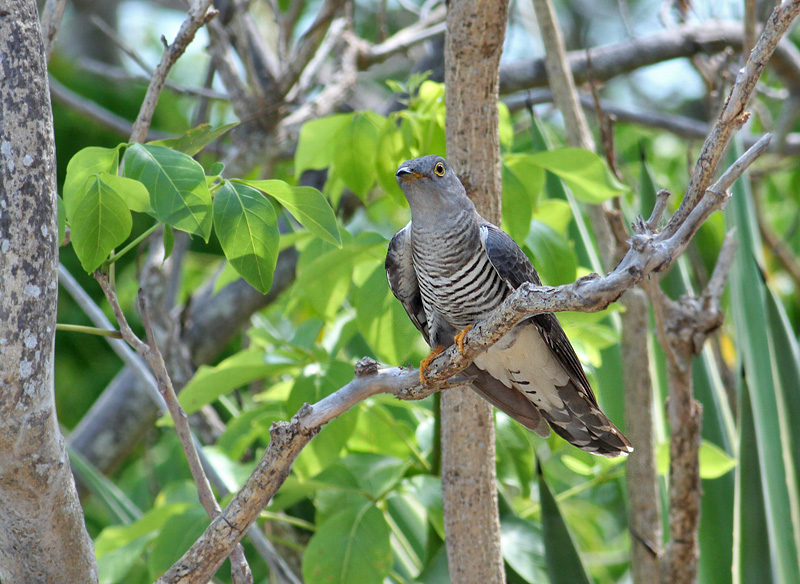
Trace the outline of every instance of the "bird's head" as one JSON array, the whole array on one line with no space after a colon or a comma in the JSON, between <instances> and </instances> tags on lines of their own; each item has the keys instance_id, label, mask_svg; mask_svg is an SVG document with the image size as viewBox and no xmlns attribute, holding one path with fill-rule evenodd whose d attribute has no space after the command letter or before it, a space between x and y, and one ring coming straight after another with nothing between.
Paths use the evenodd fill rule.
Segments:
<instances>
[{"instance_id":1,"label":"bird's head","mask_svg":"<svg viewBox=\"0 0 800 584\"><path fill-rule=\"evenodd\" d=\"M461 182L455 172L443 157L434 155L429 155L403 162L396 172L396 178L411 208L412 216L446 213L450 211L463 209L465 204L471 205Z\"/></svg>"}]
</instances>

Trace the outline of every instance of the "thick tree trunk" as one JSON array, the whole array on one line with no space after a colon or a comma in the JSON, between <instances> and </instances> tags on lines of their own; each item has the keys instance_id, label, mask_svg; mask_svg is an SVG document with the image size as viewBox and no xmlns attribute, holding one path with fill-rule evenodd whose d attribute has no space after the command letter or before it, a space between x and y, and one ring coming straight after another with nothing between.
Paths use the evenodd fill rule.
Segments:
<instances>
[{"instance_id":1,"label":"thick tree trunk","mask_svg":"<svg viewBox=\"0 0 800 584\"><path fill-rule=\"evenodd\" d=\"M53 389L53 358L56 315L58 250L56 215L55 152L45 57L35 1L0 0L0 578L5 584L39 582L97 582L97 570L91 541L85 529L82 513L56 417Z\"/></svg>"},{"instance_id":2,"label":"thick tree trunk","mask_svg":"<svg viewBox=\"0 0 800 584\"><path fill-rule=\"evenodd\" d=\"M499 63L506 27L507 1L451 0L448 8L445 66L447 117L446 123L448 159L456 170L479 211L487 220L500 224L501 181L497 107ZM442 477L447 551L451 583L472 583L488 584L506 582L500 544L500 534L497 504L492 407L466 387L447 389L442 395Z\"/></svg>"}]
</instances>

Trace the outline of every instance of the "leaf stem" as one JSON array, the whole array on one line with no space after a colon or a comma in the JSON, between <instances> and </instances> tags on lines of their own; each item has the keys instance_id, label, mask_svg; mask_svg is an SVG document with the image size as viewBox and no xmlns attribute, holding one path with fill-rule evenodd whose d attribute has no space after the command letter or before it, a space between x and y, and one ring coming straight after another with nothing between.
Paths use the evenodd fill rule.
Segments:
<instances>
[{"instance_id":1,"label":"leaf stem","mask_svg":"<svg viewBox=\"0 0 800 584\"><path fill-rule=\"evenodd\" d=\"M75 332L100 336L109 337L117 339L122 339L122 336L120 332L116 330L112 330L80 325L57 323L56 328L57 331L64 331Z\"/></svg>"},{"instance_id":2,"label":"leaf stem","mask_svg":"<svg viewBox=\"0 0 800 584\"><path fill-rule=\"evenodd\" d=\"M106 260L105 264L110 266L120 259L124 255L140 243L162 225L161 222L157 222L131 242L117 253Z\"/></svg>"}]
</instances>

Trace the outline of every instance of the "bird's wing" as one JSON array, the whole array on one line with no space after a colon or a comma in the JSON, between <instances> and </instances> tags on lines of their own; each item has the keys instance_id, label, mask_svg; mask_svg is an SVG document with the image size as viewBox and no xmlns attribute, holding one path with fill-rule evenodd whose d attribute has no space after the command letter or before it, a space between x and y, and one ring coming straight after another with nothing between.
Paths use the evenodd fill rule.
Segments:
<instances>
[{"instance_id":1,"label":"bird's wing","mask_svg":"<svg viewBox=\"0 0 800 584\"><path fill-rule=\"evenodd\" d=\"M632 452L630 443L599 408L581 364L560 324L552 313L544 313L523 321L495 345L475 359L475 365L509 388L513 387L533 403L555 432L576 446L592 453L611 457ZM527 280L540 285L540 280L528 258L510 237L495 226L487 223L481 226L482 241L490 262L510 288L514 289Z\"/></svg>"},{"instance_id":2,"label":"bird's wing","mask_svg":"<svg viewBox=\"0 0 800 584\"><path fill-rule=\"evenodd\" d=\"M397 232L389 243L385 265L388 280L391 291L403 306L412 322L423 335L426 341L430 346L429 329L412 256L411 241L411 226L409 222L404 228Z\"/></svg>"},{"instance_id":3,"label":"bird's wing","mask_svg":"<svg viewBox=\"0 0 800 584\"><path fill-rule=\"evenodd\" d=\"M531 282L538 286L541 281L530 260L511 237L494 225L486 223L482 227L482 235L485 249L490 261L501 277L513 291L525 282ZM551 313L542 313L529 319L536 327L551 351L561 364L574 383L586 393L593 405L597 406L597 402L579 359L555 315Z\"/></svg>"}]
</instances>

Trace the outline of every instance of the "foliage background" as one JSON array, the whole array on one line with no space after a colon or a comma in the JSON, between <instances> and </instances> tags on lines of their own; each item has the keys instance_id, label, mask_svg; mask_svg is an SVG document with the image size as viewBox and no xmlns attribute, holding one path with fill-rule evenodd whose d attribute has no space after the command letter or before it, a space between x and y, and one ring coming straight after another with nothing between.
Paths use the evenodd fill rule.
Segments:
<instances>
[{"instance_id":1,"label":"foliage background","mask_svg":"<svg viewBox=\"0 0 800 584\"><path fill-rule=\"evenodd\" d=\"M417 363L427 351L386 284L382 263L388 238L408 220L408 211L392 175L401 160L425 153L444 153L443 87L412 73L418 55L413 51L364 70L343 113L305 123L293 148L266 157L267 162L231 176L316 185L334 208L342 246L308 235L296 219L276 205L283 229L278 246L297 249L296 276L287 290L255 316L209 368L203 366L180 398L200 426L212 428L206 452L232 491L243 481L268 441L271 421L289 419L305 401L312 403L350 381L353 363L365 354L389 364ZM790 154L765 157L737 187L729 209L710 218L687 253L663 280L671 296L702 289L715 262L725 230L736 225L740 246L726 301L726 324L695 362L695 394L703 404L701 582L796 581L800 517L797 441L798 312L798 174ZM447 582L433 403L374 397L327 426L299 458L287 483L264 513L260 525L305 582ZM582 205L616 197L627 221L650 211L657 188L682 193L698 142L658 129L622 123L613 126L618 179L596 155L564 150L560 120L546 103L529 111L512 98L500 112L504 158L503 225L531 256L546 284L561 284L600 269ZM554 437L544 442L497 412L498 487L508 582L570 581L621 582L630 580L624 464L588 456ZM84 486L84 507L104 582L149 582L171 565L207 525L176 438L166 421L149 429L135 450L106 478L72 450L73 465ZM703 120L713 119L728 68L710 56L654 66L610 80L600 94L614 103ZM56 391L59 419L68 435L121 368L102 338L61 331L56 344ZM142 72L115 48L105 52L120 80L88 71L86 55L69 48L86 14L73 10L50 67L55 80L125 118L134 119L146 86L132 77ZM559 315L589 373L605 411L622 427L623 410L618 317L609 313ZM647 34L658 28L657 2L561 3L558 10L571 49ZM182 260L177 302L190 304L205 284L217 291L238 276L223 264L222 246L214 234L207 243L193 237ZM152 67L160 54L160 35L171 38L182 14L146 3L120 3L119 29ZM54 104L60 189L72 156L87 145L113 148L127 138L58 103ZM206 119L198 119L199 99L167 90L161 99L152 128L175 136L206 120L217 126L237 120L226 101L212 100ZM374 41L403 27L412 16L402 3L355 2L352 17L359 36ZM504 59L509 62L541 55L529 8L515 4ZM787 88L768 70L748 133L772 129L781 121ZM208 61L200 38L178 65L172 79L187 86L201 86ZM119 297L132 316L141 255L130 253L116 264ZM740 3L697 3L685 18L689 22L741 17ZM61 248L61 262L99 302L102 295L69 246ZM657 404L665 404L664 358L654 335L650 343ZM208 173L236 139L235 130L196 157ZM91 324L64 292L59 299L59 322ZM297 35L309 25L319 4L278 2L281 11L300 4ZM669 431L661 406L653 413L660 443L666 444ZM154 223L144 213L134 213L132 239ZM272 581L263 562L250 560L257 581ZM667 448L659 447L663 490L666 494ZM579 554L580 563L552 556L553 550ZM761 239L779 241L784 253L779 255ZM225 568L216 577L229 581Z\"/></svg>"}]
</instances>

